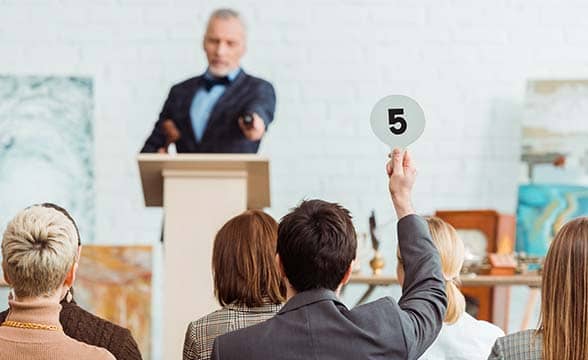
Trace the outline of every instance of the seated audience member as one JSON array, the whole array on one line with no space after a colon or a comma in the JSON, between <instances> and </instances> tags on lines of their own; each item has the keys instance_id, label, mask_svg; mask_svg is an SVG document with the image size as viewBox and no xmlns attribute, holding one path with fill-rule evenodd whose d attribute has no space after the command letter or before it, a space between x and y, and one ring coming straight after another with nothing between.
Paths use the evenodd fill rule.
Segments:
<instances>
[{"instance_id":1,"label":"seated audience member","mask_svg":"<svg viewBox=\"0 0 588 360\"><path fill-rule=\"evenodd\" d=\"M431 347L421 356L420 360L442 360L446 359L459 360L466 360L487 359L492 345L497 338L505 335L501 329L490 323L477 320L465 312L465 298L456 285L464 260L464 246L456 231L451 225L436 217L427 217L427 221L432 239L440 254L442 271L446 282L446 291L448 300L446 313L443 326L439 335ZM403 263L400 252L398 255L397 276L401 285L404 280L404 274Z\"/></svg>"},{"instance_id":2,"label":"seated audience member","mask_svg":"<svg viewBox=\"0 0 588 360\"><path fill-rule=\"evenodd\" d=\"M61 307L60 302L74 282L79 259L78 238L75 225L61 212L53 208L40 205L35 205L22 211L8 224L3 236L2 245L2 264L5 280L12 288L12 295L9 301L9 314L0 325L0 359L7 360L40 359L116 359L107 350L80 342L66 335L59 322Z\"/></svg>"},{"instance_id":3,"label":"seated audience member","mask_svg":"<svg viewBox=\"0 0 588 360\"><path fill-rule=\"evenodd\" d=\"M72 338L87 344L107 349L113 355L118 359L133 360L142 360L141 354L136 343L129 330L94 315L85 310L78 305L73 298L73 289L69 289L66 295L60 302L62 307L59 316L59 321L65 334ZM69 213L61 207L54 204L46 203L40 206L55 209L67 217L75 227L76 235L78 242L78 253L81 253L81 242L77 225ZM4 321L9 314L9 310L0 313L0 323Z\"/></svg>"},{"instance_id":4,"label":"seated audience member","mask_svg":"<svg viewBox=\"0 0 588 360\"><path fill-rule=\"evenodd\" d=\"M285 290L275 260L277 232L278 225L272 217L261 211L251 210L232 218L218 232L214 241L212 262L214 277L215 294L222 308L189 324L186 334L183 355L183 359L210 359L213 343L216 337L225 333L252 325L268 319L276 314L284 300Z\"/></svg>"},{"instance_id":5,"label":"seated audience member","mask_svg":"<svg viewBox=\"0 0 588 360\"><path fill-rule=\"evenodd\" d=\"M274 359L416 359L432 344L441 328L446 309L446 295L438 252L432 242L425 220L415 215L411 203L411 191L417 174L409 156L396 149L391 163L387 164L389 188L398 218L399 245L404 256L406 275L403 294L398 303L388 297L349 310L338 298L341 287L350 278L357 245L356 234L348 210L337 204L318 200L305 201L283 218L278 228L277 261L286 281L288 301L274 317L262 323L217 337L214 343L212 359Z\"/></svg>"},{"instance_id":6,"label":"seated audience member","mask_svg":"<svg viewBox=\"0 0 588 360\"><path fill-rule=\"evenodd\" d=\"M496 341L488 360L500 359L533 360L537 359L550 360L584 360L588 358L588 217L582 217L571 221L562 227L555 237L551 244L544 263L541 290L542 294L540 316L540 323L538 329L525 330L500 338Z\"/></svg>"}]
</instances>

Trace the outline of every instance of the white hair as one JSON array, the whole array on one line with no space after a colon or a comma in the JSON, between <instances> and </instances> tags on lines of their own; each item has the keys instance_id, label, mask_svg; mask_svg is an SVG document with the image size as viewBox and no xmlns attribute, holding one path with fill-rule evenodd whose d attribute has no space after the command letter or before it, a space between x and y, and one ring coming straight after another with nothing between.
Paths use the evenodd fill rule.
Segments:
<instances>
[{"instance_id":1,"label":"white hair","mask_svg":"<svg viewBox=\"0 0 588 360\"><path fill-rule=\"evenodd\" d=\"M27 297L50 296L62 285L68 273L76 261L78 251L78 241L76 228L73 222L63 213L53 208L35 205L19 212L7 226L2 239L2 254L4 268L17 297Z\"/></svg>"},{"instance_id":2,"label":"white hair","mask_svg":"<svg viewBox=\"0 0 588 360\"><path fill-rule=\"evenodd\" d=\"M246 31L246 28L245 23L239 12L235 10L228 8L221 8L213 11L209 17L207 24L207 28L209 27L212 20L217 18L220 19L227 20L232 18L236 19L240 22L242 26L244 31Z\"/></svg>"}]
</instances>

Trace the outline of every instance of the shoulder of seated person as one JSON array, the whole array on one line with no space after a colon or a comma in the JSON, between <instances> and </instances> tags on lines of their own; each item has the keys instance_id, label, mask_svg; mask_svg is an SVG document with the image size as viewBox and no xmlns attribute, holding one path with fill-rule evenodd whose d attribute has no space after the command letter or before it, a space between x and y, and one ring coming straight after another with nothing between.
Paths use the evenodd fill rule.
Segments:
<instances>
[{"instance_id":1,"label":"shoulder of seated person","mask_svg":"<svg viewBox=\"0 0 588 360\"><path fill-rule=\"evenodd\" d=\"M359 305L358 305L351 309L353 311L368 311L374 308L397 308L398 304L396 300L389 296L385 296L375 300Z\"/></svg>"},{"instance_id":2,"label":"shoulder of seated person","mask_svg":"<svg viewBox=\"0 0 588 360\"><path fill-rule=\"evenodd\" d=\"M221 315L228 311L224 308L220 308L199 318L196 320L190 322L189 325L190 328L198 328L203 327L208 325L210 320L214 318L219 315Z\"/></svg>"},{"instance_id":3,"label":"shoulder of seated person","mask_svg":"<svg viewBox=\"0 0 588 360\"><path fill-rule=\"evenodd\" d=\"M60 318L66 319L70 319L76 320L80 322L87 322L100 323L104 330L111 331L120 337L126 337L131 335L129 330L108 320L102 318L88 311L81 307L74 301L70 303L64 302L61 303L62 309Z\"/></svg>"},{"instance_id":4,"label":"shoulder of seated person","mask_svg":"<svg viewBox=\"0 0 588 360\"><path fill-rule=\"evenodd\" d=\"M105 348L98 346L85 343L79 340L77 340L71 337L68 337L70 342L77 346L77 351L80 355L87 356L92 356L87 358L103 360L101 359L116 359L112 353Z\"/></svg>"},{"instance_id":5,"label":"shoulder of seated person","mask_svg":"<svg viewBox=\"0 0 588 360\"><path fill-rule=\"evenodd\" d=\"M457 321L469 323L473 326L481 328L479 329L484 329L495 334L497 337L501 337L505 335L503 330L501 328L490 322L482 320L478 320L468 313L464 312L460 319Z\"/></svg>"}]
</instances>

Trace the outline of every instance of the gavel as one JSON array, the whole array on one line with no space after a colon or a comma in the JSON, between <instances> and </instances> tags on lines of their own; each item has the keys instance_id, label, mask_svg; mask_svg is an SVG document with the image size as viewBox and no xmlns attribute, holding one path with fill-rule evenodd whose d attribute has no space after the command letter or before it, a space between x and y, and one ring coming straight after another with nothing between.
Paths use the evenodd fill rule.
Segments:
<instances>
[{"instance_id":1,"label":"gavel","mask_svg":"<svg viewBox=\"0 0 588 360\"><path fill-rule=\"evenodd\" d=\"M166 151L168 147L171 143L174 143L180 139L181 138L181 134L172 119L166 119L162 124L162 130L166 138L165 147Z\"/></svg>"}]
</instances>

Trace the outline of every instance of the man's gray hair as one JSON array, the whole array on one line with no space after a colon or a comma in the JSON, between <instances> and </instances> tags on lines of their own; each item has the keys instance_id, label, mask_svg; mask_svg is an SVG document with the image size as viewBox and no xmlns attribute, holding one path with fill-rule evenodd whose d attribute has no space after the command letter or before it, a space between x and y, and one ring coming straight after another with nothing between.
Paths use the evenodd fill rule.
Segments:
<instances>
[{"instance_id":1,"label":"man's gray hair","mask_svg":"<svg viewBox=\"0 0 588 360\"><path fill-rule=\"evenodd\" d=\"M239 12L233 9L227 8L220 8L213 11L210 16L207 23L207 28L212 20L217 18L225 20L233 18L238 19L245 30L245 24Z\"/></svg>"},{"instance_id":2,"label":"man's gray hair","mask_svg":"<svg viewBox=\"0 0 588 360\"><path fill-rule=\"evenodd\" d=\"M218 18L225 19L232 18L236 18L240 19L240 13L235 10L228 8L221 8L213 11L209 18L209 19Z\"/></svg>"},{"instance_id":3,"label":"man's gray hair","mask_svg":"<svg viewBox=\"0 0 588 360\"><path fill-rule=\"evenodd\" d=\"M8 224L2 239L2 254L4 269L17 297L29 297L50 296L62 285L69 271L77 260L78 240L76 229L71 220L64 214L54 208L36 205L20 211Z\"/></svg>"}]
</instances>

